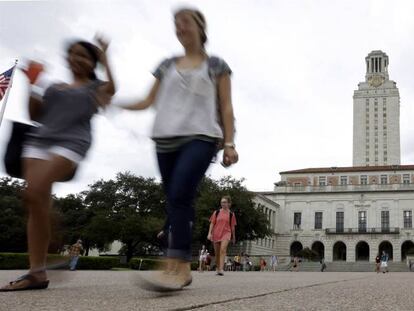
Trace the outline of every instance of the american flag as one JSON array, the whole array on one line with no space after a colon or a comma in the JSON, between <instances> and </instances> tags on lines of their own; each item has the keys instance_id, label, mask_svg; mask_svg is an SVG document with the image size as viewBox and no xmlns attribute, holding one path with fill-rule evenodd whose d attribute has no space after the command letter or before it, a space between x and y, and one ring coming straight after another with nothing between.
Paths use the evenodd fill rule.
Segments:
<instances>
[{"instance_id":1,"label":"american flag","mask_svg":"<svg viewBox=\"0 0 414 311\"><path fill-rule=\"evenodd\" d=\"M13 67L1 74L0 75L0 100L3 98L9 86L10 82L14 67Z\"/></svg>"}]
</instances>

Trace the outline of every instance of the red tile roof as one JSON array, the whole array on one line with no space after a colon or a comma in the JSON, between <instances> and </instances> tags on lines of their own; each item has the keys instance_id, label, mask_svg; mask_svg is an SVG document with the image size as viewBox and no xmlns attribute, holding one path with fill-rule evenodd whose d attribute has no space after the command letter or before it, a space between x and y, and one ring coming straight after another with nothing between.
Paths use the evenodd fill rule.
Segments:
<instances>
[{"instance_id":1,"label":"red tile roof","mask_svg":"<svg viewBox=\"0 0 414 311\"><path fill-rule=\"evenodd\" d=\"M341 167L333 167L313 168L309 168L294 170L280 172L280 174L293 174L316 173L324 173L347 172L358 172L381 171L401 171L414 170L414 165L390 165L386 166L363 166Z\"/></svg>"}]
</instances>

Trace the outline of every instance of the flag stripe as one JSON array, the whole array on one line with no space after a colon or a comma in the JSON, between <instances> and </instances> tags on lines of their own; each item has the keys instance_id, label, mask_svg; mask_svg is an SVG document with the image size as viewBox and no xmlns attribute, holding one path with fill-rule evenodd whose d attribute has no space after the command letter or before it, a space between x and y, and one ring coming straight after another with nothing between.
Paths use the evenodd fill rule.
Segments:
<instances>
[{"instance_id":1,"label":"flag stripe","mask_svg":"<svg viewBox=\"0 0 414 311\"><path fill-rule=\"evenodd\" d=\"M2 100L2 99L6 93L7 89L9 86L10 82L14 67L13 67L1 74L0 75L0 100Z\"/></svg>"}]
</instances>

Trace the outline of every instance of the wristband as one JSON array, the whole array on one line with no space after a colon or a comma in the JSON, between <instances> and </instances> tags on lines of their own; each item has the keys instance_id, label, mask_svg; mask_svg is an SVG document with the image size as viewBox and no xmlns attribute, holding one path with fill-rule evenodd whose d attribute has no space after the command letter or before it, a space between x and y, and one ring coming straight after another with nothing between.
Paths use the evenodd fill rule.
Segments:
<instances>
[{"instance_id":1,"label":"wristband","mask_svg":"<svg viewBox=\"0 0 414 311\"><path fill-rule=\"evenodd\" d=\"M226 142L225 144L224 142L224 147L236 149L234 148L236 147L234 143L230 142Z\"/></svg>"}]
</instances>

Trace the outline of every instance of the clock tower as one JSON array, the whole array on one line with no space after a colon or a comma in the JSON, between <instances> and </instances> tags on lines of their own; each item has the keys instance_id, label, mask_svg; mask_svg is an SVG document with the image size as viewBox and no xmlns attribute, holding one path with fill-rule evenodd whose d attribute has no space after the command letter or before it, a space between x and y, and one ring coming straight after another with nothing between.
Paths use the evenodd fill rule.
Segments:
<instances>
[{"instance_id":1,"label":"clock tower","mask_svg":"<svg viewBox=\"0 0 414 311\"><path fill-rule=\"evenodd\" d=\"M366 68L365 82L358 83L358 90L354 90L353 101L353 166L367 166L400 165L400 129L399 125L400 105L400 100L398 88L396 86L396 82L389 80L388 70L389 62L388 56L383 52L379 50L374 50L365 58Z\"/></svg>"}]
</instances>

